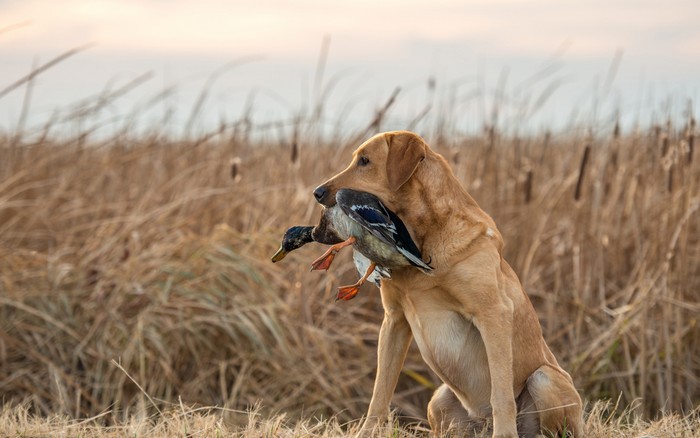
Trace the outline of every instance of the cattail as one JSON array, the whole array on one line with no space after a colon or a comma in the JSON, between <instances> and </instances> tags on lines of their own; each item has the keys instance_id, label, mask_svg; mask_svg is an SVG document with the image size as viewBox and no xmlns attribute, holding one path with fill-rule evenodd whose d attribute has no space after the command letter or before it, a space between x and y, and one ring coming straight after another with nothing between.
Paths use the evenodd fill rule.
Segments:
<instances>
[{"instance_id":1,"label":"cattail","mask_svg":"<svg viewBox=\"0 0 700 438\"><path fill-rule=\"evenodd\" d=\"M665 157L668 151L669 147L669 139L667 133L663 133L662 136L661 141L662 145L661 150L661 157Z\"/></svg>"},{"instance_id":2,"label":"cattail","mask_svg":"<svg viewBox=\"0 0 700 438\"><path fill-rule=\"evenodd\" d=\"M533 177L533 173L532 169L528 169L526 173L526 177L524 186L525 196L525 203L529 205L531 198L532 185Z\"/></svg>"},{"instance_id":3,"label":"cattail","mask_svg":"<svg viewBox=\"0 0 700 438\"><path fill-rule=\"evenodd\" d=\"M231 179L235 182L236 182L240 181L241 177L240 173L241 161L240 157L235 157L231 159L229 163L230 167L230 173Z\"/></svg>"},{"instance_id":4,"label":"cattail","mask_svg":"<svg viewBox=\"0 0 700 438\"><path fill-rule=\"evenodd\" d=\"M490 125L487 130L488 134L489 142L489 148L493 148L495 145L496 133L496 129L495 125Z\"/></svg>"},{"instance_id":5,"label":"cattail","mask_svg":"<svg viewBox=\"0 0 700 438\"><path fill-rule=\"evenodd\" d=\"M619 120L617 120L614 127L613 134L613 139L617 140L620 136L620 127Z\"/></svg>"},{"instance_id":6,"label":"cattail","mask_svg":"<svg viewBox=\"0 0 700 438\"><path fill-rule=\"evenodd\" d=\"M652 146L655 147L659 144L660 139L661 135L661 126L657 124L656 124L653 129L654 133L653 134L653 141Z\"/></svg>"},{"instance_id":7,"label":"cattail","mask_svg":"<svg viewBox=\"0 0 700 438\"><path fill-rule=\"evenodd\" d=\"M695 118L691 118L690 123L688 138L688 164L692 163L694 150L694 144L695 122Z\"/></svg>"},{"instance_id":8,"label":"cattail","mask_svg":"<svg viewBox=\"0 0 700 438\"><path fill-rule=\"evenodd\" d=\"M580 168L578 179L576 186L574 198L577 202L580 198L582 185L586 167L590 152L590 143L585 146L584 152L581 163Z\"/></svg>"},{"instance_id":9,"label":"cattail","mask_svg":"<svg viewBox=\"0 0 700 438\"><path fill-rule=\"evenodd\" d=\"M293 164L297 163L298 157L298 142L294 141L291 146L291 152L290 159Z\"/></svg>"}]
</instances>

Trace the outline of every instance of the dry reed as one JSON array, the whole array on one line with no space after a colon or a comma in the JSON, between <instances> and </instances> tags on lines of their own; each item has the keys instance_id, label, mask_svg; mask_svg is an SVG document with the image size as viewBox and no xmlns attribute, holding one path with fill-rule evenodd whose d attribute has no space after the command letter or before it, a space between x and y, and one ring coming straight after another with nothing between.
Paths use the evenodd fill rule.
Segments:
<instances>
[{"instance_id":1,"label":"dry reed","mask_svg":"<svg viewBox=\"0 0 700 438\"><path fill-rule=\"evenodd\" d=\"M105 425L134 434L168 435L171 431L199 427L212 431L263 434L330 436L355 430L343 423L363 415L371 394L378 327L382 313L377 290L369 286L352 302L333 302L334 288L356 274L347 254L329 274L309 273L307 266L321 248L308 245L275 266L268 261L287 225L315 223L319 211L311 196L313 186L345 165L354 144L339 147L294 137L294 163L281 160L289 154L289 146L252 141L239 126L189 142L119 135L98 145L72 139L19 144L11 138L0 139L0 389L6 406L1 423L7 428L32 414L47 417L45 427ZM517 152L512 140L492 127L479 137L440 136L432 145L452 160L456 175L496 221L506 241L505 255L519 275L539 314L546 339L587 400L610 399L634 406L628 418L639 418L627 436L666 427L663 419L649 422L659 413L692 412L700 401L700 332L698 328L700 276L700 170L680 134L654 131L600 139L561 135L519 138ZM393 402L403 423L424 420L427 401L437 381L412 347ZM591 436L606 436L602 404L591 404ZM667 421L675 427L697 428L697 412ZM658 138L668 139L666 156L658 158ZM218 406L219 414L205 415L196 406ZM252 407L270 424L241 413ZM667 190L668 170L674 167L674 190ZM400 427L401 434L422 434L421 429ZM317 426L310 418L332 419ZM95 419L77 424L72 419Z\"/></svg>"}]
</instances>

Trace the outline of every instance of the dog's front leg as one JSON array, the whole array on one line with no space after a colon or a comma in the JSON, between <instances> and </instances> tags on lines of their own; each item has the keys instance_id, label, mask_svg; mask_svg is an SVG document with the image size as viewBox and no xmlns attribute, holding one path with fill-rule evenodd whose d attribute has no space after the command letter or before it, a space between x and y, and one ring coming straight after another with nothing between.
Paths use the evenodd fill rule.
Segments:
<instances>
[{"instance_id":1,"label":"dog's front leg","mask_svg":"<svg viewBox=\"0 0 700 438\"><path fill-rule=\"evenodd\" d=\"M388 418L390 402L393 394L404 362L411 339L411 332L409 324L401 311L388 311L385 304L385 313L383 322L379 333L377 370L373 392L365 422L362 428L363 436L371 433L377 425L383 422Z\"/></svg>"},{"instance_id":2,"label":"dog's front leg","mask_svg":"<svg viewBox=\"0 0 700 438\"><path fill-rule=\"evenodd\" d=\"M513 355L512 351L513 333L513 306L511 301L504 297L504 301L490 306L475 317L474 322L481 335L486 350L491 382L491 393L490 400L492 409L494 426L493 431L493 437L500 437L517 438L516 419L517 410L514 396L513 381Z\"/></svg>"}]
</instances>

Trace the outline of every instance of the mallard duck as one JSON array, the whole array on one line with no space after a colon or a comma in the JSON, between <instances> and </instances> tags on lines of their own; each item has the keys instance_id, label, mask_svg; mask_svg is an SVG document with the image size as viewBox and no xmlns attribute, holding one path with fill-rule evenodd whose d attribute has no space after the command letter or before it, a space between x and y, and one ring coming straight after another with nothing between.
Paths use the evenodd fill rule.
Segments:
<instances>
[{"instance_id":1,"label":"mallard duck","mask_svg":"<svg viewBox=\"0 0 700 438\"><path fill-rule=\"evenodd\" d=\"M292 226L284 234L279 250L272 257L272 262L275 263L283 259L289 253L303 246L308 243L315 242L330 244L342 243L341 239L336 237L327 231L324 232L325 227L313 226ZM372 262L366 257L356 250L353 250L353 261L360 275L363 276L367 271ZM366 281L374 283L379 287L381 278L390 278L390 271L380 266L376 266L369 276ZM324 214L322 218L322 224L326 221L323 219L330 215ZM330 262L326 268L330 267ZM335 206L330 209L339 207Z\"/></svg>"},{"instance_id":2,"label":"mallard duck","mask_svg":"<svg viewBox=\"0 0 700 438\"><path fill-rule=\"evenodd\" d=\"M382 278L390 278L392 268L414 266L428 274L433 268L422 260L421 254L405 226L395 213L385 207L377 197L369 193L346 189L340 189L336 195L336 205L325 208L320 224L315 227L291 227L285 234L281 247L273 257L273 262L280 260L289 252L310 242L315 241L332 245L324 254L312 263L312 270L328 270L336 254L345 246L353 246L354 251L353 258L361 277L357 283L339 288L337 299L345 300L354 299L363 283L369 281L379 285Z\"/></svg>"}]
</instances>

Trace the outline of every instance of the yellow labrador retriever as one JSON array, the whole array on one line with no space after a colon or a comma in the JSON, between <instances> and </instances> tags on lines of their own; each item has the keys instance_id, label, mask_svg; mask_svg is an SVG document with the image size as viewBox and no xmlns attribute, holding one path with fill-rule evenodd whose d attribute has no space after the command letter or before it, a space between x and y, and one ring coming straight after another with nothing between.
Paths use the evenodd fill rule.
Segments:
<instances>
[{"instance_id":1,"label":"yellow labrador retriever","mask_svg":"<svg viewBox=\"0 0 700 438\"><path fill-rule=\"evenodd\" d=\"M428 418L434 433L456 432L466 436L484 427L485 419L492 418L493 437L533 436L545 432L581 437L583 433L582 403L569 374L561 368L543 338L537 315L517 276L502 255L502 237L492 218L483 211L457 180L445 159L433 150L416 134L404 130L376 135L360 146L346 169L316 188L314 194L318 202L327 206L335 204L335 192L342 187L373 193L403 219L424 257L430 257L435 274L430 276L410 267L392 270L392 279L382 281L381 296L385 313L379 336L377 373L372 397L363 430L370 431L388 417L390 403L410 342L414 338L424 360L444 383L437 389L428 406Z\"/></svg>"}]
</instances>

